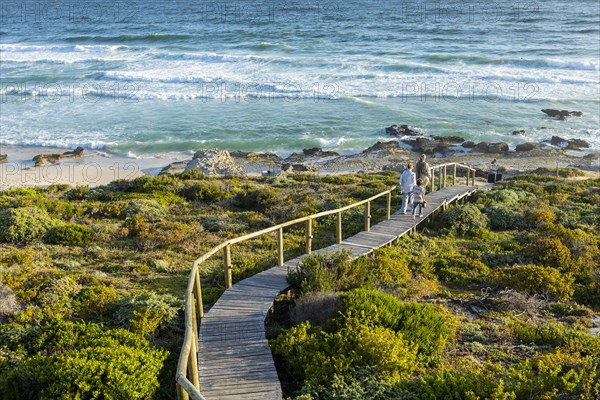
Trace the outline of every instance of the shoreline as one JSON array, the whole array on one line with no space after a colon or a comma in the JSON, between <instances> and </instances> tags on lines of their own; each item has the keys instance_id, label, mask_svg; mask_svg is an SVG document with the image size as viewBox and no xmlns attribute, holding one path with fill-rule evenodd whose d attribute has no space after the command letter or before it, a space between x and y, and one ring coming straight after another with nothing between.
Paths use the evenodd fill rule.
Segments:
<instances>
[{"instance_id":1,"label":"shoreline","mask_svg":"<svg viewBox=\"0 0 600 400\"><path fill-rule=\"evenodd\" d=\"M0 154L8 156L5 162L0 163L0 191L11 188L44 187L53 184L67 184L73 186L87 185L91 187L102 186L119 179L131 180L144 175L156 176L167 167L171 166L169 173L181 172L191 157L187 154L173 154L168 156L135 158L107 154L97 150L85 149L81 156L61 158L57 163L47 162L37 168L32 160L37 155L63 154L67 149L35 146L4 146L0 147ZM272 153L229 151L232 160L249 176L270 176L282 173L282 166L293 165L295 172L309 172L321 175L330 175L388 170L400 171L406 162L417 160L420 152L409 148L395 137L385 142L379 142L359 153L349 154L339 154L317 148L300 150L285 157ZM483 153L458 147L447 155L433 154L427 160L433 165L443 162L456 161L468 164L484 172L504 171L506 176L539 168L575 167L591 173L600 173L600 152L592 150L577 152L544 146L528 152Z\"/></svg>"}]
</instances>

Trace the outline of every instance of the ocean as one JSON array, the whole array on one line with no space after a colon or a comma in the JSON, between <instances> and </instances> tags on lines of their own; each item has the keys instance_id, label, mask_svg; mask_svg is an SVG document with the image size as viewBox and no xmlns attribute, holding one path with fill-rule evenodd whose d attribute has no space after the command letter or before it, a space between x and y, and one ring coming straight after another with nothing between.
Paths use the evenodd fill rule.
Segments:
<instances>
[{"instance_id":1,"label":"ocean","mask_svg":"<svg viewBox=\"0 0 600 400\"><path fill-rule=\"evenodd\" d=\"M79 146L131 157L148 157L191 153L201 148L215 147L228 150L272 151L283 155L313 146L345 153L358 152L380 140L389 140L384 127L403 123L425 135L460 136L473 141L504 141L513 146L521 142L546 140L553 135L590 141L593 151L600 151L600 3L596 0L559 0L518 2L358 0L318 2L248 1L17 1L5 0L0 4L0 145L46 146L68 148ZM582 111L584 116L558 121L540 112L544 107ZM515 130L525 130L525 135L511 135Z\"/></svg>"}]
</instances>

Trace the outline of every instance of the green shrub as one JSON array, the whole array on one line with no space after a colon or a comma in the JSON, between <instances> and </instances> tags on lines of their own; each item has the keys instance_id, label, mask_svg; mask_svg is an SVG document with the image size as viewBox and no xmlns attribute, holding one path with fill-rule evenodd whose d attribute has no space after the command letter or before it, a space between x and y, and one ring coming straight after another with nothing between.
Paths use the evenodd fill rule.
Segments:
<instances>
[{"instance_id":1,"label":"green shrub","mask_svg":"<svg viewBox=\"0 0 600 400\"><path fill-rule=\"evenodd\" d=\"M395 383L407 378L416 368L416 347L408 344L403 338L402 334L383 327L364 325L357 320L348 320L341 329L331 332L324 331L318 328L311 331L309 322L303 323L289 330L270 343L275 354L284 358L287 369L306 383L316 385L328 383L335 374L345 377L351 377L353 370L359 367L372 366L376 368L379 376L384 382Z\"/></svg>"},{"instance_id":2,"label":"green shrub","mask_svg":"<svg viewBox=\"0 0 600 400\"><path fill-rule=\"evenodd\" d=\"M340 317L336 321L342 325L345 319L356 318L371 326L382 326L403 334L404 338L417 347L418 352L425 361L431 361L442 353L448 342L453 340L456 328L456 321L451 315L428 304L406 303L400 301L392 295L382 293L374 290L357 289L343 294L339 309Z\"/></svg>"},{"instance_id":3,"label":"green shrub","mask_svg":"<svg viewBox=\"0 0 600 400\"><path fill-rule=\"evenodd\" d=\"M276 206L281 203L281 194L278 189L271 187L260 188L256 187L246 186L235 195L234 200L234 205L247 210L256 210L264 212L270 211Z\"/></svg>"},{"instance_id":4,"label":"green shrub","mask_svg":"<svg viewBox=\"0 0 600 400\"><path fill-rule=\"evenodd\" d=\"M467 283L474 282L481 283L490 272L490 268L483 262L475 259L458 257L448 258L449 259L443 258L434 262L434 267L436 268L436 272L440 280L447 282L458 282Z\"/></svg>"},{"instance_id":5,"label":"green shrub","mask_svg":"<svg viewBox=\"0 0 600 400\"><path fill-rule=\"evenodd\" d=\"M321 254L311 255L304 258L296 270L290 271L287 278L289 283L296 288L300 289L300 293L304 295L311 292L342 291L361 286L369 281L365 270L358 267L366 265L364 264L350 262L350 251L341 251L330 255L326 254Z\"/></svg>"},{"instance_id":6,"label":"green shrub","mask_svg":"<svg viewBox=\"0 0 600 400\"><path fill-rule=\"evenodd\" d=\"M375 251L372 263L368 267L369 271L373 274L375 279L381 284L386 285L393 285L404 284L411 278L412 274L409 265L411 258L403 251L397 247L385 247Z\"/></svg>"},{"instance_id":7,"label":"green shrub","mask_svg":"<svg viewBox=\"0 0 600 400\"><path fill-rule=\"evenodd\" d=\"M248 225L243 222L236 219L229 217L226 213L221 215L213 215L205 216L200 218L200 222L205 229L210 232L227 232L236 233L243 232L249 229Z\"/></svg>"},{"instance_id":8,"label":"green shrub","mask_svg":"<svg viewBox=\"0 0 600 400\"><path fill-rule=\"evenodd\" d=\"M0 241L14 243L27 243L42 239L43 235L56 223L48 214L45 210L33 207L23 207L8 209L0 212Z\"/></svg>"},{"instance_id":9,"label":"green shrub","mask_svg":"<svg viewBox=\"0 0 600 400\"><path fill-rule=\"evenodd\" d=\"M179 311L182 307L181 300L169 295L161 295L153 293L149 293L123 298L116 302L117 311L113 314L113 323L117 326L132 330L132 332L147 336L154 334L156 330L171 326L175 321Z\"/></svg>"},{"instance_id":10,"label":"green shrub","mask_svg":"<svg viewBox=\"0 0 600 400\"><path fill-rule=\"evenodd\" d=\"M495 204L486 208L485 212L489 219L489 222L492 229L501 230L520 230L526 227L524 216L514 205L500 204Z\"/></svg>"},{"instance_id":11,"label":"green shrub","mask_svg":"<svg viewBox=\"0 0 600 400\"><path fill-rule=\"evenodd\" d=\"M140 199L138 200L131 200L128 204L122 211L120 215L123 219L130 218L141 217L148 222L157 222L166 218L167 212L167 208L153 200L148 200Z\"/></svg>"},{"instance_id":12,"label":"green shrub","mask_svg":"<svg viewBox=\"0 0 600 400\"><path fill-rule=\"evenodd\" d=\"M87 186L76 186L76 188L74 188L66 192L63 196L65 199L70 200L86 200L89 196L90 192L90 188L86 185Z\"/></svg>"},{"instance_id":13,"label":"green shrub","mask_svg":"<svg viewBox=\"0 0 600 400\"><path fill-rule=\"evenodd\" d=\"M94 236L94 232L89 226L68 223L50 228L47 233L45 238L47 243L69 246L83 246L91 243Z\"/></svg>"},{"instance_id":14,"label":"green shrub","mask_svg":"<svg viewBox=\"0 0 600 400\"><path fill-rule=\"evenodd\" d=\"M576 284L574 287L574 300L581 304L600 309L600 282L591 282L586 284Z\"/></svg>"},{"instance_id":15,"label":"green shrub","mask_svg":"<svg viewBox=\"0 0 600 400\"><path fill-rule=\"evenodd\" d=\"M227 195L216 182L209 182L196 182L192 184L186 186L182 189L181 194L182 197L189 201L216 202L225 199Z\"/></svg>"},{"instance_id":16,"label":"green shrub","mask_svg":"<svg viewBox=\"0 0 600 400\"><path fill-rule=\"evenodd\" d=\"M488 219L475 205L467 204L465 205L460 205L452 208L442 214L442 222L453 231L461 235L475 235L482 229L486 228L488 224Z\"/></svg>"},{"instance_id":17,"label":"green shrub","mask_svg":"<svg viewBox=\"0 0 600 400\"><path fill-rule=\"evenodd\" d=\"M507 268L503 268L493 271L491 276L493 281L500 286L507 286L519 291L532 295L539 294L547 296L553 299L557 299L562 301L570 299L574 292L573 284L575 280L571 274L562 274L557 270L553 268L534 265L522 265Z\"/></svg>"},{"instance_id":18,"label":"green shrub","mask_svg":"<svg viewBox=\"0 0 600 400\"><path fill-rule=\"evenodd\" d=\"M534 343L540 345L547 344L551 344L555 346L561 345L567 342L570 331L570 329L562 323L554 321L546 321L534 322L517 320L513 320L510 325L510 328L516 340L526 343Z\"/></svg>"},{"instance_id":19,"label":"green shrub","mask_svg":"<svg viewBox=\"0 0 600 400\"><path fill-rule=\"evenodd\" d=\"M571 260L571 254L568 248L558 239L550 237L541 237L535 239L524 248L525 254L535 261L547 266L556 268L564 271L569 269L569 267Z\"/></svg>"},{"instance_id":20,"label":"green shrub","mask_svg":"<svg viewBox=\"0 0 600 400\"><path fill-rule=\"evenodd\" d=\"M15 366L10 366L0 374L0 391L5 399L40 399L44 400L57 399L144 399L151 398L159 385L158 376L167 355L165 351L152 348L147 341L139 336L123 330L111 330L103 332L97 326L80 323L60 323L57 325L45 326L33 333L33 342L38 344L45 355L31 354Z\"/></svg>"},{"instance_id":21,"label":"green shrub","mask_svg":"<svg viewBox=\"0 0 600 400\"><path fill-rule=\"evenodd\" d=\"M554 224L556 220L556 215L548 206L544 205L539 205L539 206L526 210L526 219L529 225L534 228L539 229L544 229L551 228Z\"/></svg>"}]
</instances>

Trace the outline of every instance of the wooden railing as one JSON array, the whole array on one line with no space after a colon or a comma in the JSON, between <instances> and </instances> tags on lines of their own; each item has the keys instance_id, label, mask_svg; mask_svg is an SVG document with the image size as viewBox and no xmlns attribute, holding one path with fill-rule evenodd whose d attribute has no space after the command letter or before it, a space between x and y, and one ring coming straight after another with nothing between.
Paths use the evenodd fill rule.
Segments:
<instances>
[{"instance_id":1,"label":"wooden railing","mask_svg":"<svg viewBox=\"0 0 600 400\"><path fill-rule=\"evenodd\" d=\"M336 243L341 243L343 239L342 212L364 205L364 231L370 231L371 223L371 203L380 197L387 196L387 208L386 219L391 219L391 195L396 186L387 190L369 198L347 206L314 214L287 222L223 242L193 262L190 274L185 297L185 332L184 341L180 355L176 375L178 398L184 400L191 398L195 400L205 400L200 391L199 383L197 349L199 330L199 322L203 315L202 291L199 270L200 265L215 254L222 252L225 283L226 288L232 288L232 277L231 246L244 241L273 232L277 232L278 252L278 266L283 267L285 261L284 256L283 228L298 224L305 223L305 254L312 254L312 221L318 218L335 214L337 215L336 230ZM431 167L431 188L435 191L435 170L440 170L440 181L439 188L446 187L446 174L448 166L453 166L453 177L452 184L456 183L457 167L466 168L467 172L466 183L469 184L469 179L474 186L475 172L473 168L457 163L450 163Z\"/></svg>"},{"instance_id":2,"label":"wooden railing","mask_svg":"<svg viewBox=\"0 0 600 400\"><path fill-rule=\"evenodd\" d=\"M431 192L436 190L436 170L439 171L437 175L438 177L437 190L441 189L447 186L447 175L449 167L452 168L452 185L456 184L457 176L457 172L458 168L462 168L466 170L466 185L469 186L469 182L473 187L475 184L475 174L476 170L473 168L463 164L453 162L434 166L430 168L430 172L431 178L429 183Z\"/></svg>"}]
</instances>

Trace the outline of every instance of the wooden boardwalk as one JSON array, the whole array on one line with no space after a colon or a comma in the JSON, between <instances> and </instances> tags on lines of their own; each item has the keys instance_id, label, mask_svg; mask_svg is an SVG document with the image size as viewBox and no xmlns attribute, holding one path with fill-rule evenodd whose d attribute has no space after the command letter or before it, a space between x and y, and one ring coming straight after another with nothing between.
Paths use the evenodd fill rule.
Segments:
<instances>
[{"instance_id":1,"label":"wooden boardwalk","mask_svg":"<svg viewBox=\"0 0 600 400\"><path fill-rule=\"evenodd\" d=\"M265 332L264 320L277 295L289 287L286 278L288 270L295 268L306 255L285 262L284 267L274 267L239 282L225 292L201 320L199 339L199 378L200 390L205 400L244 400L248 399L273 400L282 398L282 391ZM354 258L370 253L375 249L389 244L412 230L428 216L435 211L488 185L471 186L455 185L427 194L428 205L424 210L424 217L413 220L411 214L394 213L390 218L371 227L370 231L362 232L347 238L340 243L311 252L314 254L325 253L330 254L340 250L349 250Z\"/></svg>"}]
</instances>

